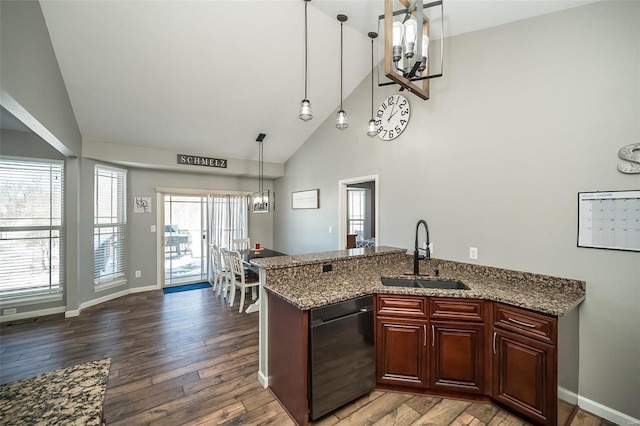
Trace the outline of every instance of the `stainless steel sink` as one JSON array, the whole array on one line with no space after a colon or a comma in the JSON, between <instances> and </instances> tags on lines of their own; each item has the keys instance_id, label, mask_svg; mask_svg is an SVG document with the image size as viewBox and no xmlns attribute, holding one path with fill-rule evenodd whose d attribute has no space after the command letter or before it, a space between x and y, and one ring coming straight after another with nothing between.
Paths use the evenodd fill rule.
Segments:
<instances>
[{"instance_id":1,"label":"stainless steel sink","mask_svg":"<svg viewBox=\"0 0 640 426\"><path fill-rule=\"evenodd\" d=\"M432 280L428 279L420 279L412 278L408 279L398 278L388 278L382 277L381 280L383 285L388 286L393 286L417 288L445 289L458 290L469 290L468 286L461 282L453 280L448 280L436 279Z\"/></svg>"}]
</instances>

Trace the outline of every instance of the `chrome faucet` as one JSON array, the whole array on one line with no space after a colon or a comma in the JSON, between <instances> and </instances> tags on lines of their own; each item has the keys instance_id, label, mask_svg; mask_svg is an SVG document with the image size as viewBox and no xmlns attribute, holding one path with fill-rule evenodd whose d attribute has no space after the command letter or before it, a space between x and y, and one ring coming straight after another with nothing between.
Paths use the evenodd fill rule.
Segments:
<instances>
[{"instance_id":1,"label":"chrome faucet","mask_svg":"<svg viewBox=\"0 0 640 426\"><path fill-rule=\"evenodd\" d=\"M419 275L419 259L430 259L430 243L428 226L426 221L421 219L417 222L416 229L415 238L414 261L414 272L413 270L414 275ZM419 248L418 243L418 234L419 228L421 224L423 224L426 232L426 248L424 249ZM421 258L419 255L419 250L425 251L425 255Z\"/></svg>"}]
</instances>

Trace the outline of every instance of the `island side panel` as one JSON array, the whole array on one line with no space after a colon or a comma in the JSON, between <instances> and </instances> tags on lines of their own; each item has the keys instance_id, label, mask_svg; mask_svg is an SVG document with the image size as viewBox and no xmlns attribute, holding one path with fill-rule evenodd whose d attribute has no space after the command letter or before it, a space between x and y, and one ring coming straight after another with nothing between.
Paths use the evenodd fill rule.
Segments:
<instances>
[{"instance_id":1,"label":"island side panel","mask_svg":"<svg viewBox=\"0 0 640 426\"><path fill-rule=\"evenodd\" d=\"M298 425L308 425L308 399L307 395L308 383L308 311L302 311L268 290L268 360L269 388Z\"/></svg>"}]
</instances>

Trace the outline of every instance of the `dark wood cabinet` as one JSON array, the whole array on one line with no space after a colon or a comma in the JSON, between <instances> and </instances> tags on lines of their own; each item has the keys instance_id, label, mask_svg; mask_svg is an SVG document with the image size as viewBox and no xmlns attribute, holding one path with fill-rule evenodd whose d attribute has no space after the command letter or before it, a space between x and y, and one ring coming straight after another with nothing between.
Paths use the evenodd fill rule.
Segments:
<instances>
[{"instance_id":1,"label":"dark wood cabinet","mask_svg":"<svg viewBox=\"0 0 640 426\"><path fill-rule=\"evenodd\" d=\"M495 304L495 320L492 339L493 367L493 382L492 397L498 402L516 411L537 423L548 425L555 425L557 420L557 361L555 341L556 326L554 318L534 313L521 309Z\"/></svg>"},{"instance_id":2,"label":"dark wood cabinet","mask_svg":"<svg viewBox=\"0 0 640 426\"><path fill-rule=\"evenodd\" d=\"M375 299L376 325L375 335L376 349L376 369L377 381L378 385L424 388L428 387L428 357L429 353L427 328L428 322L428 306L426 298L418 296L377 295Z\"/></svg>"},{"instance_id":3,"label":"dark wood cabinet","mask_svg":"<svg viewBox=\"0 0 640 426\"><path fill-rule=\"evenodd\" d=\"M405 386L423 388L428 386L428 361L427 320L422 320L395 318L378 318L376 322L377 372L377 382L380 384Z\"/></svg>"},{"instance_id":4,"label":"dark wood cabinet","mask_svg":"<svg viewBox=\"0 0 640 426\"><path fill-rule=\"evenodd\" d=\"M431 388L452 391L480 394L484 394L484 338L485 328L484 324L457 322L431 321L431 328L432 333L430 366Z\"/></svg>"},{"instance_id":5,"label":"dark wood cabinet","mask_svg":"<svg viewBox=\"0 0 640 426\"><path fill-rule=\"evenodd\" d=\"M479 300L377 294L376 299L376 321L377 381L379 387L390 389L413 388L416 392L466 396L490 396L493 400L536 424L557 425L557 318L504 304Z\"/></svg>"}]
</instances>

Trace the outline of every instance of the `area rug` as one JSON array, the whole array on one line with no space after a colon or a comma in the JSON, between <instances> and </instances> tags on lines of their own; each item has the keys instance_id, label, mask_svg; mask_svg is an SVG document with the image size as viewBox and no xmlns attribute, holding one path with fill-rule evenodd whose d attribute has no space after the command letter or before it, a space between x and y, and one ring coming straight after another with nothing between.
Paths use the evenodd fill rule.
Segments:
<instances>
[{"instance_id":1,"label":"area rug","mask_svg":"<svg viewBox=\"0 0 640 426\"><path fill-rule=\"evenodd\" d=\"M101 360L88 362L42 374L35 377L16 381L0 386L0 424L5 425L98 425L102 424L103 405L111 361L109 358Z\"/></svg>"},{"instance_id":2,"label":"area rug","mask_svg":"<svg viewBox=\"0 0 640 426\"><path fill-rule=\"evenodd\" d=\"M209 288L212 286L209 282L200 282L202 283L189 284L180 286L168 287L163 289L164 294L180 292L192 290L196 289Z\"/></svg>"}]
</instances>

